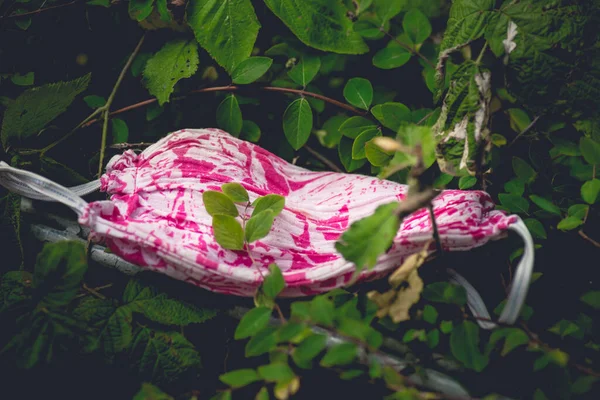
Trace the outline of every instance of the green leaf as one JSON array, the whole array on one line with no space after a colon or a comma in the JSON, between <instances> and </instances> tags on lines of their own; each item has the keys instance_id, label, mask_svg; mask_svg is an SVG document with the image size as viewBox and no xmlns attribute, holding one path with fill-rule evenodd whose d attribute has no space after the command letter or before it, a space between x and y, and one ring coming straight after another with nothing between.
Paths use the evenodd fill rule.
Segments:
<instances>
[{"instance_id":1,"label":"green leaf","mask_svg":"<svg viewBox=\"0 0 600 400\"><path fill-rule=\"evenodd\" d=\"M576 204L569 207L568 212L568 216L572 216L581 219L583 219L587 213L589 209L589 205L580 204Z\"/></svg>"},{"instance_id":2,"label":"green leaf","mask_svg":"<svg viewBox=\"0 0 600 400\"><path fill-rule=\"evenodd\" d=\"M261 378L255 370L251 369L239 369L220 375L219 378L220 381L234 388L238 388L243 387L251 383L261 380Z\"/></svg>"},{"instance_id":3,"label":"green leaf","mask_svg":"<svg viewBox=\"0 0 600 400\"><path fill-rule=\"evenodd\" d=\"M331 300L324 296L317 296L311 301L310 312L310 316L311 320L318 324L326 326L332 326L334 321L335 313L335 306Z\"/></svg>"},{"instance_id":4,"label":"green leaf","mask_svg":"<svg viewBox=\"0 0 600 400\"><path fill-rule=\"evenodd\" d=\"M127 143L129 135L129 130L127 125L125 121L121 119L117 118L113 118L111 121L113 142L113 144L122 143Z\"/></svg>"},{"instance_id":5,"label":"green leaf","mask_svg":"<svg viewBox=\"0 0 600 400\"><path fill-rule=\"evenodd\" d=\"M465 289L460 286L445 282L435 282L425 286L421 294L426 299L434 302L438 302L450 304L465 305L467 300Z\"/></svg>"},{"instance_id":6,"label":"green leaf","mask_svg":"<svg viewBox=\"0 0 600 400\"><path fill-rule=\"evenodd\" d=\"M552 201L536 195L531 195L530 198L532 202L542 209L556 215L561 216L561 211L559 207L555 205Z\"/></svg>"},{"instance_id":7,"label":"green leaf","mask_svg":"<svg viewBox=\"0 0 600 400\"><path fill-rule=\"evenodd\" d=\"M600 193L600 179L593 179L585 182L581 187L581 196L583 200L589 204L594 204L597 200Z\"/></svg>"},{"instance_id":8,"label":"green leaf","mask_svg":"<svg viewBox=\"0 0 600 400\"><path fill-rule=\"evenodd\" d=\"M580 140L579 144L581 153L586 161L587 162L592 165L596 164L600 164L600 143L597 142L587 137L583 136Z\"/></svg>"},{"instance_id":9,"label":"green leaf","mask_svg":"<svg viewBox=\"0 0 600 400\"><path fill-rule=\"evenodd\" d=\"M11 309L12 307L30 299L31 297L31 292L30 288L32 279L32 273L25 271L10 271L3 274L0 278L0 315L5 311Z\"/></svg>"},{"instance_id":10,"label":"green leaf","mask_svg":"<svg viewBox=\"0 0 600 400\"><path fill-rule=\"evenodd\" d=\"M356 344L352 343L342 343L335 345L329 349L321 361L320 364L325 367L330 367L338 365L346 365L352 362L356 358L358 349Z\"/></svg>"},{"instance_id":11,"label":"green leaf","mask_svg":"<svg viewBox=\"0 0 600 400\"><path fill-rule=\"evenodd\" d=\"M495 0L455 0L452 5L447 25L440 48L441 56L447 57L451 53L457 50L468 43L477 39L483 35L488 22L492 16L491 11L495 4Z\"/></svg>"},{"instance_id":12,"label":"green leaf","mask_svg":"<svg viewBox=\"0 0 600 400\"><path fill-rule=\"evenodd\" d=\"M58 307L67 305L75 296L80 286L87 268L87 259L84 245L75 241L61 241L59 242L46 244L38 255L34 271L32 285L34 292L34 298L39 299L40 307Z\"/></svg>"},{"instance_id":13,"label":"green leaf","mask_svg":"<svg viewBox=\"0 0 600 400\"><path fill-rule=\"evenodd\" d=\"M212 225L215 239L220 246L226 249L235 250L242 250L244 247L244 232L241 225L234 217L227 215L214 215Z\"/></svg>"},{"instance_id":14,"label":"green leaf","mask_svg":"<svg viewBox=\"0 0 600 400\"><path fill-rule=\"evenodd\" d=\"M377 127L372 121L360 116L354 116L347 119L343 122L339 128L339 131L345 136L349 138L354 139L358 137L361 133L367 130L370 130Z\"/></svg>"},{"instance_id":15,"label":"green leaf","mask_svg":"<svg viewBox=\"0 0 600 400\"><path fill-rule=\"evenodd\" d=\"M520 158L516 157L513 157L512 162L512 166L515 173L519 179L526 183L532 183L535 179L537 174L535 170L526 162Z\"/></svg>"},{"instance_id":16,"label":"green leaf","mask_svg":"<svg viewBox=\"0 0 600 400\"><path fill-rule=\"evenodd\" d=\"M458 185L461 190L469 189L470 188L477 184L477 177L468 175L467 175L460 177Z\"/></svg>"},{"instance_id":17,"label":"green leaf","mask_svg":"<svg viewBox=\"0 0 600 400\"><path fill-rule=\"evenodd\" d=\"M414 8L407 12L404 16L402 24L405 33L414 44L418 44L422 43L431 35L432 29L431 25L427 17L418 9Z\"/></svg>"},{"instance_id":18,"label":"green leaf","mask_svg":"<svg viewBox=\"0 0 600 400\"><path fill-rule=\"evenodd\" d=\"M246 190L242 185L238 183L233 182L231 183L226 183L221 186L221 189L225 195L227 195L233 202L238 203L245 203L249 202L249 198L248 194Z\"/></svg>"},{"instance_id":19,"label":"green leaf","mask_svg":"<svg viewBox=\"0 0 600 400\"><path fill-rule=\"evenodd\" d=\"M269 392L267 388L268 387L263 386L259 391L255 397L255 400L269 400Z\"/></svg>"},{"instance_id":20,"label":"green leaf","mask_svg":"<svg viewBox=\"0 0 600 400\"><path fill-rule=\"evenodd\" d=\"M574 323L567 320L563 319L547 330L561 336L561 338L570 335L579 331L579 327Z\"/></svg>"},{"instance_id":21,"label":"green leaf","mask_svg":"<svg viewBox=\"0 0 600 400\"><path fill-rule=\"evenodd\" d=\"M257 356L268 352L275 348L277 344L277 330L270 328L266 328L256 334L250 339L246 345L245 350L245 356L250 357Z\"/></svg>"},{"instance_id":22,"label":"green leaf","mask_svg":"<svg viewBox=\"0 0 600 400\"><path fill-rule=\"evenodd\" d=\"M288 76L296 83L301 86L306 87L315 77L319 70L321 66L321 62L319 57L315 56L306 56L306 55L301 58L299 63L292 68L288 73Z\"/></svg>"},{"instance_id":23,"label":"green leaf","mask_svg":"<svg viewBox=\"0 0 600 400\"><path fill-rule=\"evenodd\" d=\"M366 158L366 143L370 141L376 137L381 136L381 132L378 128L374 128L367 130L363 131L354 141L352 147L352 158L356 160L362 159Z\"/></svg>"},{"instance_id":24,"label":"green leaf","mask_svg":"<svg viewBox=\"0 0 600 400\"><path fill-rule=\"evenodd\" d=\"M261 26L256 16L254 9L250 0L195 0L189 2L186 12L186 20L192 29L199 44L223 67L230 73L243 61L249 57L253 49L259 30Z\"/></svg>"},{"instance_id":25,"label":"green leaf","mask_svg":"<svg viewBox=\"0 0 600 400\"><path fill-rule=\"evenodd\" d=\"M311 132L313 124L313 115L308 101L304 98L299 98L292 102L286 109L283 118L283 127L284 133L288 141L295 150L299 149L307 142Z\"/></svg>"},{"instance_id":26,"label":"green leaf","mask_svg":"<svg viewBox=\"0 0 600 400\"><path fill-rule=\"evenodd\" d=\"M404 48L399 45L394 46L390 45L378 51L373 57L372 62L375 67L382 69L392 69L400 67L407 63L410 59L412 55L408 50Z\"/></svg>"},{"instance_id":27,"label":"green leaf","mask_svg":"<svg viewBox=\"0 0 600 400\"><path fill-rule=\"evenodd\" d=\"M242 130L243 122L242 113L238 103L237 97L233 94L228 94L225 98L219 105L217 109L216 116L217 124L220 128L238 138Z\"/></svg>"},{"instance_id":28,"label":"green leaf","mask_svg":"<svg viewBox=\"0 0 600 400\"><path fill-rule=\"evenodd\" d=\"M504 184L504 189L511 194L518 195L516 196L521 196L523 195L525 190L525 186L524 182L518 179L512 179Z\"/></svg>"},{"instance_id":29,"label":"green leaf","mask_svg":"<svg viewBox=\"0 0 600 400\"><path fill-rule=\"evenodd\" d=\"M461 362L468 368L480 372L486 367L489 361L488 357L481 353L479 349L479 329L477 325L469 321L463 321L462 323L454 327L450 337L450 344L452 355Z\"/></svg>"},{"instance_id":30,"label":"green leaf","mask_svg":"<svg viewBox=\"0 0 600 400\"><path fill-rule=\"evenodd\" d=\"M234 338L238 340L253 336L267 326L271 316L272 310L266 307L257 307L246 312L240 321L235 331Z\"/></svg>"},{"instance_id":31,"label":"green leaf","mask_svg":"<svg viewBox=\"0 0 600 400\"><path fill-rule=\"evenodd\" d=\"M524 131L531 124L531 120L528 114L524 110L516 108L512 108L507 110L509 116L510 126L515 132L520 133Z\"/></svg>"},{"instance_id":32,"label":"green leaf","mask_svg":"<svg viewBox=\"0 0 600 400\"><path fill-rule=\"evenodd\" d=\"M397 140L410 147L414 148L417 144L421 146L423 161L423 166L428 169L436 160L434 135L432 129L426 126L419 126L415 124L402 124L398 132ZM415 157L409 155L409 159L411 158L416 161ZM403 154L397 151L396 155Z\"/></svg>"},{"instance_id":33,"label":"green leaf","mask_svg":"<svg viewBox=\"0 0 600 400\"><path fill-rule=\"evenodd\" d=\"M200 357L193 344L186 339L181 333L175 332L167 332L155 331L144 327L139 330L133 341L130 355L130 359L134 361L134 367L138 374L144 379L161 382L170 382L174 381L184 373L194 369L198 369L201 365Z\"/></svg>"},{"instance_id":34,"label":"green leaf","mask_svg":"<svg viewBox=\"0 0 600 400\"><path fill-rule=\"evenodd\" d=\"M265 278L262 285L263 292L270 298L273 299L277 297L285 287L285 281L283 277L282 273L280 269L276 264L273 263L269 265L269 274Z\"/></svg>"},{"instance_id":35,"label":"green leaf","mask_svg":"<svg viewBox=\"0 0 600 400\"><path fill-rule=\"evenodd\" d=\"M147 61L144 70L144 82L146 87L150 93L158 99L159 106L169 101L169 97L173 93L175 85L181 79L191 77L196 71L198 67L199 61L197 44L192 40L186 40L178 39L166 43L162 48Z\"/></svg>"},{"instance_id":36,"label":"green leaf","mask_svg":"<svg viewBox=\"0 0 600 400\"><path fill-rule=\"evenodd\" d=\"M590 291L582 295L580 299L585 303L596 309L600 309L600 291Z\"/></svg>"},{"instance_id":37,"label":"green leaf","mask_svg":"<svg viewBox=\"0 0 600 400\"><path fill-rule=\"evenodd\" d=\"M533 236L540 239L547 239L547 235L545 229L543 225L539 220L531 218L528 218L523 221Z\"/></svg>"},{"instance_id":38,"label":"green leaf","mask_svg":"<svg viewBox=\"0 0 600 400\"><path fill-rule=\"evenodd\" d=\"M95 95L88 95L90 96L85 96L83 99L86 104L91 108L98 108L104 106L107 100L103 97Z\"/></svg>"},{"instance_id":39,"label":"green leaf","mask_svg":"<svg viewBox=\"0 0 600 400\"><path fill-rule=\"evenodd\" d=\"M242 125L242 129L240 137L245 140L255 143L258 142L261 136L261 131L259 126L255 122L248 120L244 120Z\"/></svg>"},{"instance_id":40,"label":"green leaf","mask_svg":"<svg viewBox=\"0 0 600 400\"><path fill-rule=\"evenodd\" d=\"M598 381L598 377L592 376L586 375L588 376L581 376L576 379L571 386L571 392L575 394L581 395L587 393L591 390L593 384Z\"/></svg>"},{"instance_id":41,"label":"green leaf","mask_svg":"<svg viewBox=\"0 0 600 400\"><path fill-rule=\"evenodd\" d=\"M453 325L452 321L442 321L440 324L440 329L442 333L446 334L450 333L453 329Z\"/></svg>"},{"instance_id":42,"label":"green leaf","mask_svg":"<svg viewBox=\"0 0 600 400\"><path fill-rule=\"evenodd\" d=\"M282 196L274 194L270 194L258 198L254 201L252 205L254 209L252 213L252 217L266 210L272 210L274 217L280 214L283 209L285 205L285 198Z\"/></svg>"},{"instance_id":43,"label":"green leaf","mask_svg":"<svg viewBox=\"0 0 600 400\"><path fill-rule=\"evenodd\" d=\"M140 390L134 395L133 400L174 400L174 398L160 390L160 388L149 383L142 383ZM86 4L90 4L89 2Z\"/></svg>"},{"instance_id":44,"label":"green leaf","mask_svg":"<svg viewBox=\"0 0 600 400\"><path fill-rule=\"evenodd\" d=\"M156 0L156 9L160 17L160 20L166 22L170 22L173 20L173 16L169 10L167 4L167 0Z\"/></svg>"},{"instance_id":45,"label":"green leaf","mask_svg":"<svg viewBox=\"0 0 600 400\"><path fill-rule=\"evenodd\" d=\"M346 16L347 10L341 3L324 0L265 0L265 3L269 8L292 32L300 41L309 46L321 50L344 54L361 54L367 52L368 48L358 33L354 32L352 28L352 22Z\"/></svg>"},{"instance_id":46,"label":"green leaf","mask_svg":"<svg viewBox=\"0 0 600 400\"><path fill-rule=\"evenodd\" d=\"M352 157L352 152L353 140L345 137L341 137L338 149L338 154L341 161L346 171L351 172L361 167L366 163L366 159L358 160L354 160Z\"/></svg>"},{"instance_id":47,"label":"green leaf","mask_svg":"<svg viewBox=\"0 0 600 400\"><path fill-rule=\"evenodd\" d=\"M53 83L29 89L24 92L14 100L10 102L3 116L1 136L2 144L5 150L11 145L19 145L27 139L39 133L43 128L66 110L78 94L86 90L90 80L90 74L71 81Z\"/></svg>"},{"instance_id":48,"label":"green leaf","mask_svg":"<svg viewBox=\"0 0 600 400\"><path fill-rule=\"evenodd\" d=\"M232 200L227 194L215 191L205 191L202 196L204 205L207 211L211 216L222 215L227 215L233 217L237 217L239 214L236 206Z\"/></svg>"},{"instance_id":49,"label":"green leaf","mask_svg":"<svg viewBox=\"0 0 600 400\"><path fill-rule=\"evenodd\" d=\"M498 197L502 205L508 208L511 212L527 214L529 209L529 202L524 198L520 196L514 194L510 194L500 193Z\"/></svg>"},{"instance_id":50,"label":"green leaf","mask_svg":"<svg viewBox=\"0 0 600 400\"><path fill-rule=\"evenodd\" d=\"M302 341L299 346L296 347L292 355L293 360L295 361L297 365L302 366L306 365L320 353L325 349L327 342L327 337L323 335L317 334L312 334Z\"/></svg>"},{"instance_id":51,"label":"green leaf","mask_svg":"<svg viewBox=\"0 0 600 400\"><path fill-rule=\"evenodd\" d=\"M397 132L401 125L406 122L410 122L411 116L410 110L403 103L390 102L377 105L372 108L371 112L376 119L385 127L390 129L395 132Z\"/></svg>"},{"instance_id":52,"label":"green leaf","mask_svg":"<svg viewBox=\"0 0 600 400\"><path fill-rule=\"evenodd\" d=\"M382 25L389 21L403 10L406 5L406 0L377 0L375 3L374 10L377 16L381 21Z\"/></svg>"},{"instance_id":53,"label":"green leaf","mask_svg":"<svg viewBox=\"0 0 600 400\"><path fill-rule=\"evenodd\" d=\"M560 221L557 226L558 229L566 231L568 230L572 230L578 227L583 224L583 221L579 218L571 216L568 216Z\"/></svg>"},{"instance_id":54,"label":"green leaf","mask_svg":"<svg viewBox=\"0 0 600 400\"><path fill-rule=\"evenodd\" d=\"M27 73L22 75L18 73L15 74L11 76L11 80L13 84L20 86L28 86L33 85L34 81L34 72L29 72Z\"/></svg>"},{"instance_id":55,"label":"green leaf","mask_svg":"<svg viewBox=\"0 0 600 400\"><path fill-rule=\"evenodd\" d=\"M254 82L266 73L273 63L273 59L266 57L251 57L238 64L232 73L232 80L234 84L248 84Z\"/></svg>"},{"instance_id":56,"label":"green leaf","mask_svg":"<svg viewBox=\"0 0 600 400\"><path fill-rule=\"evenodd\" d=\"M293 379L295 375L293 371L288 364L280 362L276 362L271 364L258 367L258 373L265 381L270 382L288 382Z\"/></svg>"},{"instance_id":57,"label":"green leaf","mask_svg":"<svg viewBox=\"0 0 600 400\"><path fill-rule=\"evenodd\" d=\"M366 143L365 148L365 152L367 160L374 166L383 166L387 164L391 160L393 156L393 152L389 152L382 149L382 148L375 144L374 140L371 140Z\"/></svg>"},{"instance_id":58,"label":"green leaf","mask_svg":"<svg viewBox=\"0 0 600 400\"><path fill-rule=\"evenodd\" d=\"M154 0L130 0L128 10L130 18L139 22L145 20L151 14L153 10Z\"/></svg>"},{"instance_id":59,"label":"green leaf","mask_svg":"<svg viewBox=\"0 0 600 400\"><path fill-rule=\"evenodd\" d=\"M247 242L250 243L263 238L268 235L272 227L275 217L273 211L269 210L264 210L254 215L247 221L245 229L245 237Z\"/></svg>"},{"instance_id":60,"label":"green leaf","mask_svg":"<svg viewBox=\"0 0 600 400\"><path fill-rule=\"evenodd\" d=\"M510 332L507 336L502 350L501 355L504 356L519 346L524 345L529 343L529 337L523 330L516 328L510 330Z\"/></svg>"},{"instance_id":61,"label":"green leaf","mask_svg":"<svg viewBox=\"0 0 600 400\"><path fill-rule=\"evenodd\" d=\"M424 309L423 310L423 320L431 324L435 324L437 320L438 316L438 312L437 311L433 306L429 305L425 305Z\"/></svg>"},{"instance_id":62,"label":"green leaf","mask_svg":"<svg viewBox=\"0 0 600 400\"><path fill-rule=\"evenodd\" d=\"M351 78L346 84L343 91L344 98L351 104L356 107L366 110L368 110L372 102L373 96L373 89L371 83L367 79L361 78Z\"/></svg>"},{"instance_id":63,"label":"green leaf","mask_svg":"<svg viewBox=\"0 0 600 400\"><path fill-rule=\"evenodd\" d=\"M373 215L354 222L335 244L336 249L345 259L354 263L359 271L365 267L374 267L379 256L386 252L391 245L397 233L400 226L400 222L398 217L395 212L398 206L398 202L393 202L377 207Z\"/></svg>"}]
</instances>

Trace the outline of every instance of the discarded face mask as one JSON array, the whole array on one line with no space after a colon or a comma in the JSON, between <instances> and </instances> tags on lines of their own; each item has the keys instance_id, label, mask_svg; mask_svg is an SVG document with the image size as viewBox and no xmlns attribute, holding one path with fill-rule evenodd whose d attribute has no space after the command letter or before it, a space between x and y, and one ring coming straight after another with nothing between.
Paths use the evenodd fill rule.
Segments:
<instances>
[{"instance_id":1,"label":"discarded face mask","mask_svg":"<svg viewBox=\"0 0 600 400\"><path fill-rule=\"evenodd\" d=\"M379 205L404 199L408 186L367 176L330 172L315 172L291 164L256 145L243 141L217 129L175 131L138 154L130 150L112 158L100 180L68 189L38 175L0 163L0 183L10 190L30 198L63 202L77 213L80 224L90 228L95 238L104 239L111 250L127 261L215 292L252 297L271 263L277 263L287 284L281 296L292 297L318 294L343 286L352 279L355 267L336 251L335 242L352 223L373 213ZM495 210L490 195L481 191L445 190L432 201L443 250L468 250L505 236L508 229L517 232L525 241L524 253L515 272L507 303L498 321L512 324L517 318L526 295L533 266L533 242L520 217ZM202 195L205 190L219 190L222 183L239 182L248 192L251 200L270 193L285 196L285 208L275 219L271 232L264 238L251 244L249 252L226 250L217 243L212 233L212 218L204 208ZM380 257L374 268L362 271L357 281L379 278L397 268L406 257L419 251L432 237L432 228L428 210L422 209L405 218L388 252ZM467 289L468 303L475 315L490 318L481 297L463 277L451 270L452 280ZM98 189L110 194L110 200L87 203L80 196ZM482 322L481 326L491 328L495 324Z\"/></svg>"}]
</instances>

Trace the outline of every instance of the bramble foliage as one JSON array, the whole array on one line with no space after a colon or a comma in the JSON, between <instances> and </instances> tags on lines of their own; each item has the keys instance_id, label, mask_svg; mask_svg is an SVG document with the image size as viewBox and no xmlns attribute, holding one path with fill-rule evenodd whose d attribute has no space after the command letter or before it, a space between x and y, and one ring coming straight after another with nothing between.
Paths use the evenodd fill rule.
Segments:
<instances>
[{"instance_id":1,"label":"bramble foliage","mask_svg":"<svg viewBox=\"0 0 600 400\"><path fill-rule=\"evenodd\" d=\"M0 294L0 361L9 386L22 392L19 398L36 398L53 390L62 398L78 397L153 399L232 398L281 399L323 396L325 385L341 397L362 394L393 399L506 397L542 399L598 398L600 370L598 323L592 318L600 307L600 292L594 277L599 244L600 154L600 1L565 0L175 0L85 1L0 0L0 96L2 161L37 172L68 186L96 179L110 155L144 147L177 128L217 126L242 139L257 143L287 160L312 169L342 169L408 184L407 201L382 205L372 215L351 224L335 245L338 252L359 271L371 269L387 250L406 215L429 204L437 189L486 189L503 210L521 216L536 242L536 269L530 294L517 324L484 331L466 308L467 294L463 288L447 281L446 268L465 269L500 315L513 268L524 249L511 239L460 255L437 252L435 261L427 257L433 243L407 259L386 279L299 300L280 299L286 272L271 264L249 310L243 300L214 295L160 276L125 277L88 260L88 246L68 229L59 235L73 239L39 246L30 233L40 228L38 218L18 196L2 191ZM217 242L223 248L244 252L271 233L272 225L286 206L285 198L271 193L252 200L241 184L233 182L202 195ZM59 209L35 205L38 215L48 211L52 232L65 225Z\"/></svg>"}]
</instances>

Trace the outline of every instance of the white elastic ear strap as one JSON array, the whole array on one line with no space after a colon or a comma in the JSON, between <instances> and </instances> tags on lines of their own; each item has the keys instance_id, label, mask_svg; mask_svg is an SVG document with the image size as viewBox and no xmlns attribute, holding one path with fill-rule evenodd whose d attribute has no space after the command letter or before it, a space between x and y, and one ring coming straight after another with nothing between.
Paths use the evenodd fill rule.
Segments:
<instances>
[{"instance_id":1,"label":"white elastic ear strap","mask_svg":"<svg viewBox=\"0 0 600 400\"><path fill-rule=\"evenodd\" d=\"M507 324L514 324L518 318L525 301L531 279L534 263L534 244L531 235L523 222L519 217L518 221L510 225L508 229L515 231L524 240L524 252L516 268L514 276L504 308L498 320L499 322ZM467 295L467 304L473 315L476 317L489 320L491 318L483 300L475 288L462 276L452 269L447 269L451 277L451 281L465 288ZM495 323L486 321L478 321L479 325L484 329L492 329L498 326Z\"/></svg>"},{"instance_id":2,"label":"white elastic ear strap","mask_svg":"<svg viewBox=\"0 0 600 400\"><path fill-rule=\"evenodd\" d=\"M74 210L78 215L82 214L87 204L84 200L71 190L41 176L31 172L11 167L4 162L0 162L0 183L12 192L37 200L52 201L56 201L65 204ZM89 189L88 183L77 188L85 186L85 189Z\"/></svg>"}]
</instances>

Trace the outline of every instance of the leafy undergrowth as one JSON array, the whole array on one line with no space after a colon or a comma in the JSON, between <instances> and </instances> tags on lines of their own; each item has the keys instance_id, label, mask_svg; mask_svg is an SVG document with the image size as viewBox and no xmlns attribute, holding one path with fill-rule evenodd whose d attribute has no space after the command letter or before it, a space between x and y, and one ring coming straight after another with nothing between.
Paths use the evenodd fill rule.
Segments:
<instances>
[{"instance_id":1,"label":"leafy undergrowth","mask_svg":"<svg viewBox=\"0 0 600 400\"><path fill-rule=\"evenodd\" d=\"M565 0L402 0L294 0L86 1L0 0L0 95L2 160L70 186L96 179L110 157L127 149L141 150L173 130L216 126L307 168L368 174L410 185L409 201L381 206L374 214L352 225L335 246L359 270L371 268L391 242L404 216L429 204L437 189L487 190L502 210L520 216L535 240L536 265L527 300L516 323L485 331L468 309L465 289L448 282L448 267L462 272L493 307L492 320L498 318L523 247L513 236L463 253L420 252L407 259L389 278L349 287L306 299L279 299L285 284L278 266L273 264L253 300L217 295L150 272L129 277L88 259L85 242L73 240L41 245L30 232L39 217L21 212L21 197L2 190L2 263L0 267L0 364L3 374L3 397L167 399L235 398L279 399L339 396L400 399L447 398L598 398L600 378L598 324L593 318L600 307L600 291L595 280L599 247L600 83L599 1ZM243 187L234 183L203 195L218 243L224 248L242 251L268 234L286 199L271 194L251 204ZM36 212L74 216L58 206L35 203ZM234 202L253 212L240 216Z\"/></svg>"}]
</instances>

